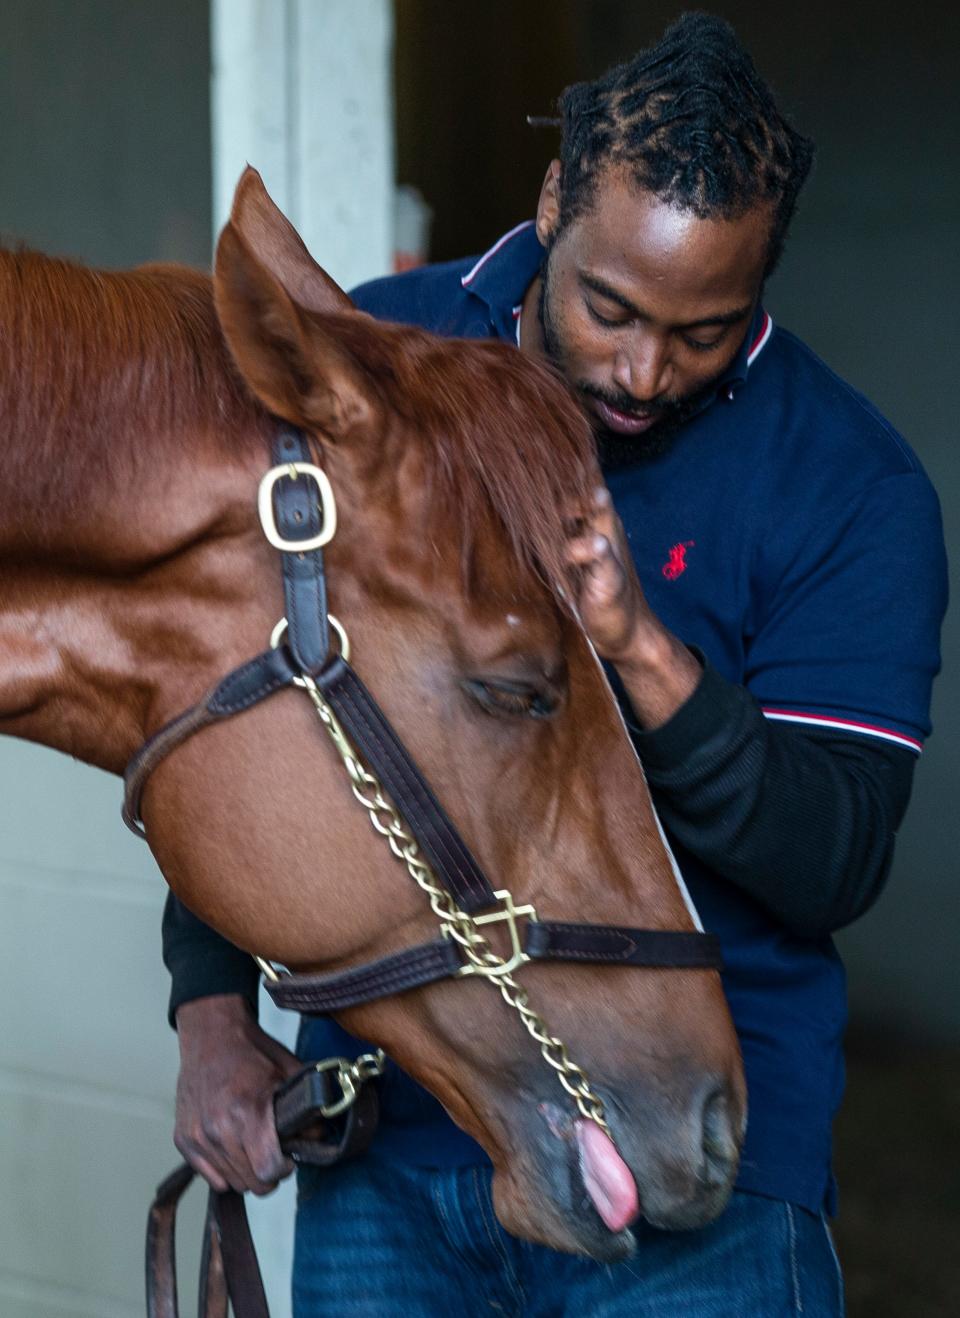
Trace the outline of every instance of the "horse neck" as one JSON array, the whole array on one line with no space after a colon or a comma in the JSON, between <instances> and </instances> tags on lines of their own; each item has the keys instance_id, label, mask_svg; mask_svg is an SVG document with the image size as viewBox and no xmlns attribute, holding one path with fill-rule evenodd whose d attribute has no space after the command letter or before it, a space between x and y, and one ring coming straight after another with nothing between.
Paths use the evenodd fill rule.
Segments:
<instances>
[{"instance_id":1,"label":"horse neck","mask_svg":"<svg viewBox=\"0 0 960 1318\"><path fill-rule=\"evenodd\" d=\"M39 256L0 254L0 458L6 475L0 493L0 731L55 746L99 766L117 771L156 718L211 658L206 612L201 626L198 603L205 598L208 609L242 592L243 566L230 566L230 547L253 524L252 491L264 461L263 419L235 386L216 329L208 282L188 271L99 276Z\"/></svg>"}]
</instances>

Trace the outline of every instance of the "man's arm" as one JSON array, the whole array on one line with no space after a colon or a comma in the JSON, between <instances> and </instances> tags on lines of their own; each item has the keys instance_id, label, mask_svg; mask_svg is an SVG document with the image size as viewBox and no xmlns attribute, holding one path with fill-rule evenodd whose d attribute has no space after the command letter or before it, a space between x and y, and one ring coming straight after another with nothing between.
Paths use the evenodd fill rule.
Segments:
<instances>
[{"instance_id":1,"label":"man's arm","mask_svg":"<svg viewBox=\"0 0 960 1318\"><path fill-rule=\"evenodd\" d=\"M746 891L795 934L812 938L828 934L862 915L879 896L889 871L896 833L907 806L916 756L910 750L861 736L768 722L750 692L725 680L707 664L693 693L665 724L651 731L632 730L662 822L674 839L714 871Z\"/></svg>"},{"instance_id":2,"label":"man's arm","mask_svg":"<svg viewBox=\"0 0 960 1318\"><path fill-rule=\"evenodd\" d=\"M259 983L259 972L253 958L223 937L193 914L170 891L164 910L162 925L163 960L171 976L171 990L167 1014L171 1025L175 1024L178 1008L185 1002L216 995L237 995L244 1000L251 1015L256 1020Z\"/></svg>"},{"instance_id":3,"label":"man's arm","mask_svg":"<svg viewBox=\"0 0 960 1318\"><path fill-rule=\"evenodd\" d=\"M296 1057L258 1026L256 1016L259 975L254 960L197 918L170 893L163 917L163 955L171 976L170 1021L177 1029L181 1060L177 1091L174 1143L185 1159L217 1190L233 1189L265 1195L294 1167L281 1153L273 1119L272 1096L281 1083L301 1067Z\"/></svg>"},{"instance_id":4,"label":"man's arm","mask_svg":"<svg viewBox=\"0 0 960 1318\"><path fill-rule=\"evenodd\" d=\"M612 663L634 714L634 738L662 819L674 838L714 871L744 889L793 932L804 937L822 937L861 915L879 894L890 867L895 836L909 798L914 759L911 751L851 734L838 735L769 723L749 691L726 681L663 626L646 601L608 491L601 489L569 547L581 618L601 657Z\"/></svg>"}]
</instances>

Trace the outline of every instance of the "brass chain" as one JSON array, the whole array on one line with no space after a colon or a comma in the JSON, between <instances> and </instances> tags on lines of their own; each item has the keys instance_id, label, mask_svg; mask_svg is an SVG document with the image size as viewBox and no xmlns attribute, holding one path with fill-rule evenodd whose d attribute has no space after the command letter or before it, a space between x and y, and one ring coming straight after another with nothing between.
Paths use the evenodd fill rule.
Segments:
<instances>
[{"instance_id":1,"label":"brass chain","mask_svg":"<svg viewBox=\"0 0 960 1318\"><path fill-rule=\"evenodd\" d=\"M387 841L395 857L406 865L407 871L426 896L445 933L459 945L468 961L464 969L494 980L505 1002L519 1013L524 1026L540 1046L541 1053L584 1118L591 1121L609 1135L603 1102L593 1089L584 1070L572 1060L564 1043L550 1032L541 1016L530 1007L528 995L511 974L516 958L509 962L495 951L478 927L477 920L458 906L452 896L439 882L392 802L385 795L377 778L361 762L334 712L311 678L305 675L297 680L307 691L319 717L330 736L346 768L354 796L367 811L373 826Z\"/></svg>"}]
</instances>

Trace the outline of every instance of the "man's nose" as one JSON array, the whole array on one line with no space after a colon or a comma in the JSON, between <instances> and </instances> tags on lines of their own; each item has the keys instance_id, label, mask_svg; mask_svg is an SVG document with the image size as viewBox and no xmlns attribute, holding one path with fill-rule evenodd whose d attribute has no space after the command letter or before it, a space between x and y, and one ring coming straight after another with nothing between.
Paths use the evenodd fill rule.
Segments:
<instances>
[{"instance_id":1,"label":"man's nose","mask_svg":"<svg viewBox=\"0 0 960 1318\"><path fill-rule=\"evenodd\" d=\"M628 345L624 345L618 353L614 365L613 378L616 386L640 403L652 402L670 390L671 365L668 342L658 336L646 334L637 337Z\"/></svg>"}]
</instances>

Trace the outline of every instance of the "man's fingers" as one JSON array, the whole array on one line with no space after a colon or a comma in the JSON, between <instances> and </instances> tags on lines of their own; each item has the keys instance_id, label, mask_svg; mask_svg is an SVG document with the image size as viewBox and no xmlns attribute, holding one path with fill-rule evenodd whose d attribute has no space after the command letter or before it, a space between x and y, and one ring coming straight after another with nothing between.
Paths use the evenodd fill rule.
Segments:
<instances>
[{"instance_id":1,"label":"man's fingers","mask_svg":"<svg viewBox=\"0 0 960 1318\"><path fill-rule=\"evenodd\" d=\"M248 1187L256 1194L266 1194L294 1170L294 1163L282 1153L274 1121L272 1102L267 1116L246 1134L244 1149L247 1160L257 1184L252 1184Z\"/></svg>"},{"instance_id":2,"label":"man's fingers","mask_svg":"<svg viewBox=\"0 0 960 1318\"><path fill-rule=\"evenodd\" d=\"M593 512L590 520L592 530L606 538L612 546L624 547L624 536L621 522L614 508L609 490L603 485L594 492Z\"/></svg>"},{"instance_id":3,"label":"man's fingers","mask_svg":"<svg viewBox=\"0 0 960 1318\"><path fill-rule=\"evenodd\" d=\"M205 1180L210 1187L217 1192L222 1193L231 1188L226 1180L213 1165L199 1154L192 1152L186 1147L178 1144L178 1150L192 1169Z\"/></svg>"},{"instance_id":4,"label":"man's fingers","mask_svg":"<svg viewBox=\"0 0 960 1318\"><path fill-rule=\"evenodd\" d=\"M293 1163L282 1154L274 1125L271 1106L270 1115L252 1125L246 1120L237 1121L223 1116L210 1116L200 1126L187 1133L177 1130L174 1137L178 1149L191 1166L217 1190L230 1188L240 1192L250 1191L258 1195L267 1194L294 1169Z\"/></svg>"},{"instance_id":5,"label":"man's fingers","mask_svg":"<svg viewBox=\"0 0 960 1318\"><path fill-rule=\"evenodd\" d=\"M610 541L607 536L595 532L591 532L571 539L568 543L567 548L568 562L573 566L588 568L599 567L615 561Z\"/></svg>"}]
</instances>

